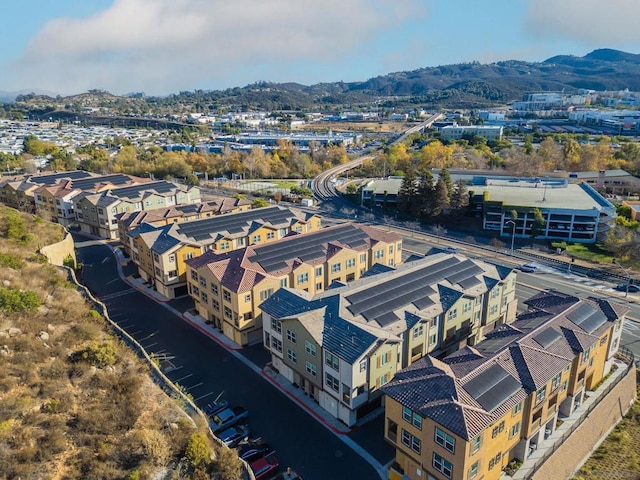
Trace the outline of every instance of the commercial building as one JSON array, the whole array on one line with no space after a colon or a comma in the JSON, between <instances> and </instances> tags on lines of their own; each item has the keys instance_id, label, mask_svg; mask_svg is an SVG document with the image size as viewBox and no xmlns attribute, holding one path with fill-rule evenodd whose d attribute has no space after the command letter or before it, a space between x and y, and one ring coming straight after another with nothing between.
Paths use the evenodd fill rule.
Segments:
<instances>
[{"instance_id":1,"label":"commercial building","mask_svg":"<svg viewBox=\"0 0 640 480\"><path fill-rule=\"evenodd\" d=\"M219 328L228 337L238 344L245 345L262 340L262 317L260 304L280 288L287 287L303 290L313 294L324 290L333 284L349 282L358 279L374 264L394 266L402 261L402 249L401 238L398 234L360 225L343 224L310 233L294 235L266 245L252 245L232 252L218 253L210 251L198 257L186 261L188 288L199 314Z\"/></svg>"},{"instance_id":2,"label":"commercial building","mask_svg":"<svg viewBox=\"0 0 640 480\"><path fill-rule=\"evenodd\" d=\"M118 222L117 217L118 213L158 209L176 205L196 203L200 203L200 192L199 187L179 185L163 180L118 188L108 189L98 193L83 193L74 198L76 220L82 232L107 239L118 239Z\"/></svg>"},{"instance_id":3,"label":"commercial building","mask_svg":"<svg viewBox=\"0 0 640 480\"><path fill-rule=\"evenodd\" d=\"M150 283L159 293L168 298L173 298L187 294L185 261L199 256L208 251L219 253L227 252L252 245L261 245L279 240L293 233L307 233L319 230L321 226L320 216L275 206L244 211L231 214L213 216L186 222L176 222L157 227L146 223L126 234L131 242L132 258L142 279Z\"/></svg>"},{"instance_id":4,"label":"commercial building","mask_svg":"<svg viewBox=\"0 0 640 480\"><path fill-rule=\"evenodd\" d=\"M544 292L526 302L530 310L519 316L513 324L500 326L474 347L468 346L442 360L429 356L422 358L396 374L393 380L382 387L385 397L385 439L396 448L395 461L388 472L390 480L450 479L454 480L499 479L503 474L502 470L512 460L524 460L538 448L542 448L556 428L557 422L579 408L587 392L596 386L610 370L617 352L625 314L628 309L608 300L592 298L585 300L555 292Z\"/></svg>"},{"instance_id":5,"label":"commercial building","mask_svg":"<svg viewBox=\"0 0 640 480\"><path fill-rule=\"evenodd\" d=\"M546 222L536 238L562 240L570 242L593 243L604 239L616 218L616 207L586 183L570 184L564 179L531 179L497 180L493 179L483 185L467 187L472 195L470 199L470 208L483 218L483 229L498 231L503 237L531 238L532 234L534 208L539 208ZM513 210L519 213L514 226L510 215Z\"/></svg>"},{"instance_id":6,"label":"commercial building","mask_svg":"<svg viewBox=\"0 0 640 480\"><path fill-rule=\"evenodd\" d=\"M513 321L517 307L515 295L516 274L513 270L450 254L436 254L392 269L383 265L376 266L362 278L347 285L316 294L281 288L260 306L263 313L264 346L271 354L272 365L285 377L317 401L323 408L349 426L380 405L382 396L380 388L392 379L396 372L426 355L442 356L468 344L473 345L499 325Z\"/></svg>"},{"instance_id":7,"label":"commercial building","mask_svg":"<svg viewBox=\"0 0 640 480\"><path fill-rule=\"evenodd\" d=\"M503 133L503 126L488 126L482 125L462 126L455 124L445 126L440 129L441 137L442 139L447 141L454 140L459 140L468 137L478 136L483 137L489 141L501 140Z\"/></svg>"}]
</instances>

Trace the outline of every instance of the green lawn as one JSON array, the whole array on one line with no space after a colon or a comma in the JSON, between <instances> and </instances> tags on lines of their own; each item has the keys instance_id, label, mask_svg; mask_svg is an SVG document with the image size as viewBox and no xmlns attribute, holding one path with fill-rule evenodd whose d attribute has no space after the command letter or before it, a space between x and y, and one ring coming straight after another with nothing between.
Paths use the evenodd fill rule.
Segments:
<instances>
[{"instance_id":1,"label":"green lawn","mask_svg":"<svg viewBox=\"0 0 640 480\"><path fill-rule=\"evenodd\" d=\"M571 244L567 246L567 253L578 259L595 263L603 263L608 264L612 263L613 258L611 254L601 249L596 245Z\"/></svg>"}]
</instances>

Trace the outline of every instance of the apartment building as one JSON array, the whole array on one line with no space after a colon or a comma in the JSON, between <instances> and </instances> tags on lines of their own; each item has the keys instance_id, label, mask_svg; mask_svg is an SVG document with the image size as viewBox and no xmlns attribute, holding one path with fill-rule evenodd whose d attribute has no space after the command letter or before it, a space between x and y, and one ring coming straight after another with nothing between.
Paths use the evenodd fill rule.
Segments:
<instances>
[{"instance_id":1,"label":"apartment building","mask_svg":"<svg viewBox=\"0 0 640 480\"><path fill-rule=\"evenodd\" d=\"M291 289L280 289L259 306L263 313L263 345L270 352L273 366L290 381L301 388L331 414L350 426L381 403L382 395L380 388L390 381L396 372L426 355L443 355L464 345L473 344L500 324L513 321L516 312L515 283L516 275L514 271L455 255L436 254L399 266L395 269L375 267L360 279L344 286L313 295Z\"/></svg>"},{"instance_id":2,"label":"apartment building","mask_svg":"<svg viewBox=\"0 0 640 480\"><path fill-rule=\"evenodd\" d=\"M186 222L172 223L161 226L153 226L146 223L126 234L131 240L132 258L142 279L151 283L157 291L167 298L173 298L187 294L185 261L199 256L208 251L222 253L253 245L261 245L279 240L292 233L307 233L319 230L321 226L321 218L315 214L273 206L245 211L232 214L213 216Z\"/></svg>"},{"instance_id":3,"label":"apartment building","mask_svg":"<svg viewBox=\"0 0 640 480\"><path fill-rule=\"evenodd\" d=\"M111 175L99 175L75 179L67 178L58 179L54 185L44 184L33 190L34 195L36 214L44 219L67 226L71 225L75 220L74 198L83 193L95 193L109 189L148 182L150 180L122 174L113 174Z\"/></svg>"},{"instance_id":4,"label":"apartment building","mask_svg":"<svg viewBox=\"0 0 640 480\"><path fill-rule=\"evenodd\" d=\"M230 252L219 253L212 251L186 261L188 289L199 314L219 328L229 338L241 345L262 341L262 317L259 305L281 287L289 287L307 291L313 294L323 291L333 284L341 284L358 279L374 264L395 265L402 261L401 237L395 233L383 231L372 227L349 224L344 224L305 234L296 234L265 245L252 245Z\"/></svg>"},{"instance_id":5,"label":"apartment building","mask_svg":"<svg viewBox=\"0 0 640 480\"><path fill-rule=\"evenodd\" d=\"M179 185L166 181L156 181L143 184L110 189L97 193L84 193L76 197L74 201L76 205L75 211L76 220L82 232L108 239L118 239L118 221L116 217L118 213L150 210L183 204L199 203L201 199L199 187Z\"/></svg>"},{"instance_id":6,"label":"apartment building","mask_svg":"<svg viewBox=\"0 0 640 480\"><path fill-rule=\"evenodd\" d=\"M145 211L125 212L116 215L118 226L118 236L127 254L132 257L133 253L132 246L133 239L130 234L144 224L155 226L161 226L179 222L186 222L221 215L251 210L251 200L228 197L212 197L214 198L202 203L178 205L166 208Z\"/></svg>"},{"instance_id":7,"label":"apartment building","mask_svg":"<svg viewBox=\"0 0 640 480\"><path fill-rule=\"evenodd\" d=\"M591 298L584 300L556 292L544 292L525 302L530 309L512 323L503 325L486 335L484 340L473 346L467 346L441 360L427 355L396 374L393 380L382 387L385 397L385 439L396 448L395 461L388 472L391 480L445 479L466 480L480 479L491 480L500 478L504 467L513 459L524 460L536 449L543 445L556 428L557 420L579 408L587 391L593 389L609 371L618 346L626 308L604 299Z\"/></svg>"}]
</instances>

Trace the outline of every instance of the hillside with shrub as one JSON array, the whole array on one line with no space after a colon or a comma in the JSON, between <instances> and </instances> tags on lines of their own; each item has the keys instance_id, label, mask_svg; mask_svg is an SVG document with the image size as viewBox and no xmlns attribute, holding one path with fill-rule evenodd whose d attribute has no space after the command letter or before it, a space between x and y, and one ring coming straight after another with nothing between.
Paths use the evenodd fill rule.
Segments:
<instances>
[{"instance_id":1,"label":"hillside with shrub","mask_svg":"<svg viewBox=\"0 0 640 480\"><path fill-rule=\"evenodd\" d=\"M239 459L228 450L216 451L206 434L204 423L197 417L191 418L180 407L180 401L170 397L153 382L147 365L109 331L106 321L67 278L67 272L51 265L37 251L40 247L61 240L63 233L61 226L0 206L0 413L0 479L152 479L204 478L239 479Z\"/></svg>"}]
</instances>

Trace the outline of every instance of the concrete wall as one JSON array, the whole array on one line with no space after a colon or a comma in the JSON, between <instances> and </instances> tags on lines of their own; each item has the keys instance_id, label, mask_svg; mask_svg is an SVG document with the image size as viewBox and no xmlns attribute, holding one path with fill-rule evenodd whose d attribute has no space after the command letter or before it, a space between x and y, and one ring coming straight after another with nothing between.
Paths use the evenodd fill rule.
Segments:
<instances>
[{"instance_id":1,"label":"concrete wall","mask_svg":"<svg viewBox=\"0 0 640 480\"><path fill-rule=\"evenodd\" d=\"M62 266L65 258L70 255L76 264L76 258L73 239L71 234L67 233L64 239L60 242L40 248L40 253L46 256L51 264L59 266Z\"/></svg>"},{"instance_id":2,"label":"concrete wall","mask_svg":"<svg viewBox=\"0 0 640 480\"><path fill-rule=\"evenodd\" d=\"M636 398L636 368L631 368L627 374L594 409L585 420L554 453L530 479L535 480L566 479L571 477L575 472L599 445L601 441L618 422L627 411Z\"/></svg>"}]
</instances>

